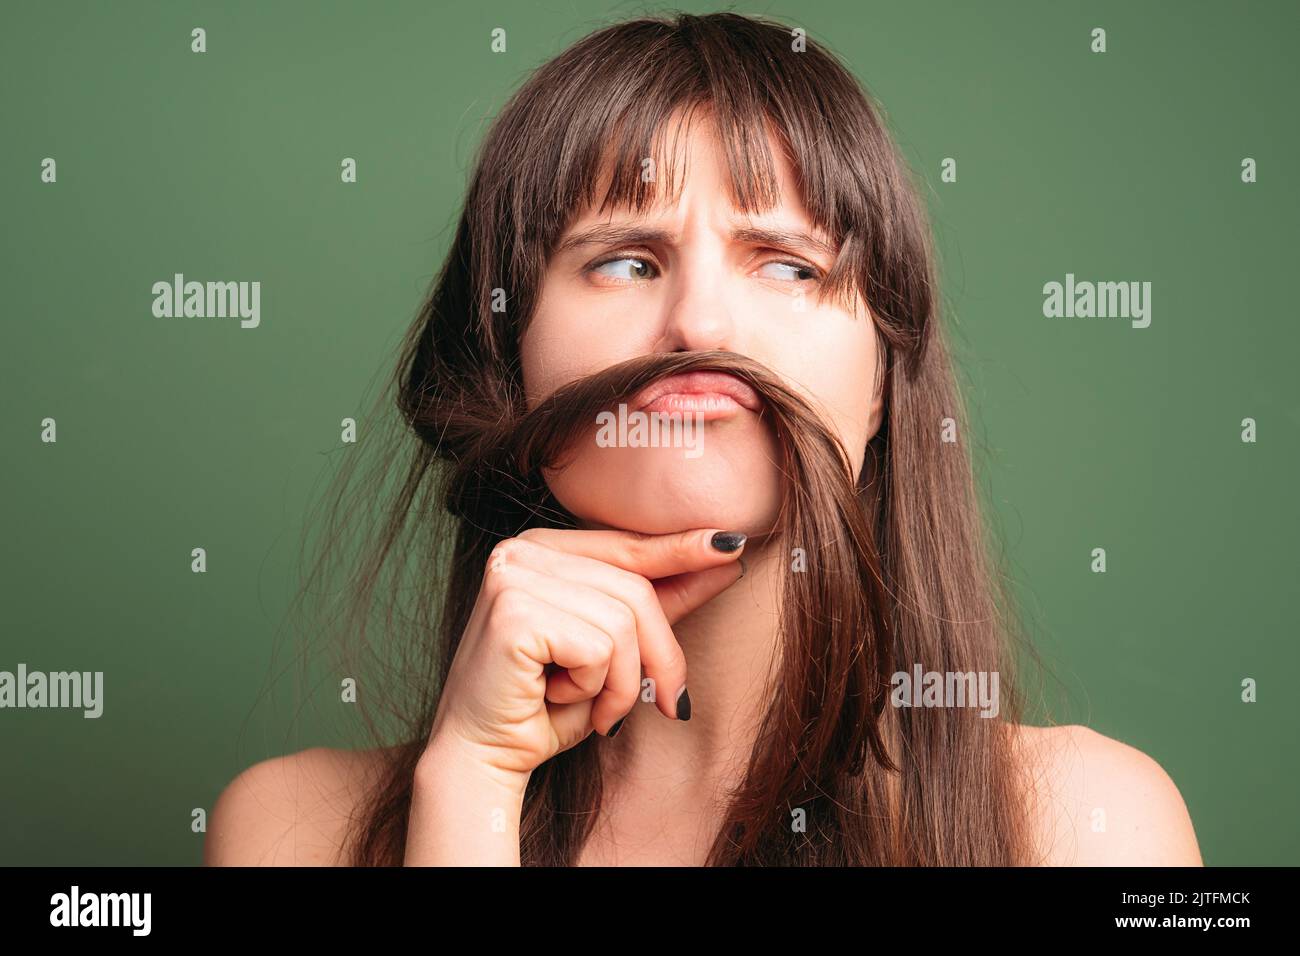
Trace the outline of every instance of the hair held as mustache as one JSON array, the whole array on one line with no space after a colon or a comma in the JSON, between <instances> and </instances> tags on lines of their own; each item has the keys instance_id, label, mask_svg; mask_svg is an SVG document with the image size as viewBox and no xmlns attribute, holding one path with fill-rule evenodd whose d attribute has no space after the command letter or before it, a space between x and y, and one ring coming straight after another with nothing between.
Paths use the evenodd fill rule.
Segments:
<instances>
[{"instance_id":1,"label":"hair held as mustache","mask_svg":"<svg viewBox=\"0 0 1300 956\"><path fill-rule=\"evenodd\" d=\"M762 417L773 429L785 460L775 463L785 475L788 495L796 499L824 486L834 487L837 506L858 512L850 463L843 446L809 402L765 365L735 352L712 350L638 356L559 387L531 410L500 396L481 402L458 401L442 421L424 421L417 431L438 437L441 455L452 463L446 494L447 510L462 517L497 518L490 523L499 528L521 523L511 534L536 525L573 526L573 518L548 493L541 470L561 467L576 441L593 429L599 413L629 402L655 380L692 372L719 372L733 374L754 389L763 401ZM480 415L471 414L470 404L482 405Z\"/></svg>"}]
</instances>

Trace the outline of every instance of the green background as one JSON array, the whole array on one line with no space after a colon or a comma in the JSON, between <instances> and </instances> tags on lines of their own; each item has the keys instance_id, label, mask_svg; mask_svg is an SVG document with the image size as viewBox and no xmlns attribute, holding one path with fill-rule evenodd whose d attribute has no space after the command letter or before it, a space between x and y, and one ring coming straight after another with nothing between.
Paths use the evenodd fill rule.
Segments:
<instances>
[{"instance_id":1,"label":"green background","mask_svg":"<svg viewBox=\"0 0 1300 956\"><path fill-rule=\"evenodd\" d=\"M296 580L299 537L311 499L342 455L339 420L366 414L367 397L446 251L474 147L494 113L530 70L593 28L663 6L582 2L7 3L0 32L4 302L0 355L4 562L0 669L105 671L105 715L92 721L71 710L0 710L0 862L8 864L198 864L203 844L189 820L250 762L307 746L344 744L349 715L333 690L304 707L302 686L267 683L287 665L277 635ZM730 7L786 20L843 57L872 92L923 187L939 243L945 303L976 428L976 461L1033 638L1068 692L1052 719L1091 726L1153 755L1180 786L1208 864L1299 863L1296 674L1297 392L1295 50L1300 4L1116 3L794 2ZM155 319L150 286L179 272L198 280L262 281L262 326L245 331L235 319ZM1125 319L1045 319L1041 286L1070 272L1079 279L1152 282L1152 326L1134 330ZM341 158L357 158L359 183L340 183ZM207 548L208 573L190 572L190 548ZM208 53L189 52L192 27L207 28ZM1108 573L1090 573L1091 548L1107 548ZM45 416L58 419L58 444L38 440ZM507 29L508 53L490 53L489 31ZM1259 680L1258 703L1240 702L1242 678ZM1107 29L1108 53L1089 52L1094 26ZM958 159L958 182L939 181L942 158ZM44 157L58 160L58 184L39 181ZM1259 182L1241 183L1240 161L1257 159ZM1258 443L1240 441L1242 418L1257 419Z\"/></svg>"}]
</instances>

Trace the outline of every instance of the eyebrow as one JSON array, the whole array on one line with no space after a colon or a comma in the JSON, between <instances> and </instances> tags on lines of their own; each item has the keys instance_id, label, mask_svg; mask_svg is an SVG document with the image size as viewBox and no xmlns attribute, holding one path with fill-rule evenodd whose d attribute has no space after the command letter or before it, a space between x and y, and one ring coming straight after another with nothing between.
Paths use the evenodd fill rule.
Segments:
<instances>
[{"instance_id":1,"label":"eyebrow","mask_svg":"<svg viewBox=\"0 0 1300 956\"><path fill-rule=\"evenodd\" d=\"M665 230L635 225L600 224L575 232L560 243L558 252L564 252L581 246L598 244L615 245L648 244L655 243L673 245L678 237ZM777 229L750 226L744 226L732 229L731 237L733 241L813 250L834 258L839 249L806 231Z\"/></svg>"}]
</instances>

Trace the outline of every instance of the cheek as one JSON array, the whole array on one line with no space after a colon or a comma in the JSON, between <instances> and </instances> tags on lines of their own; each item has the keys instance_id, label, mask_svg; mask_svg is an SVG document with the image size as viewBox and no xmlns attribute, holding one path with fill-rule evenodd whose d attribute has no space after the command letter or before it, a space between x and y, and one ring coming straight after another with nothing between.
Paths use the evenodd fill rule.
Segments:
<instances>
[{"instance_id":1,"label":"cheek","mask_svg":"<svg viewBox=\"0 0 1300 956\"><path fill-rule=\"evenodd\" d=\"M838 376L828 384L827 406L832 410L833 425L853 463L855 480L861 467L867 444L875 431L872 420L873 397L875 389L875 353L862 357L863 367L868 369L867 374L859 376Z\"/></svg>"},{"instance_id":2,"label":"cheek","mask_svg":"<svg viewBox=\"0 0 1300 956\"><path fill-rule=\"evenodd\" d=\"M805 339L801 349L787 353L799 356L800 368L782 367L796 386L817 410L825 416L826 423L841 440L852 463L855 480L861 467L867 444L875 430L872 419L878 359L874 326L861 324L864 320L842 317L835 324L834 333L820 338Z\"/></svg>"},{"instance_id":3,"label":"cheek","mask_svg":"<svg viewBox=\"0 0 1300 956\"><path fill-rule=\"evenodd\" d=\"M576 307L564 283L549 271L540 288L538 301L519 339L520 373L530 408L562 385L582 377L599 367L598 336L591 334L593 323Z\"/></svg>"},{"instance_id":4,"label":"cheek","mask_svg":"<svg viewBox=\"0 0 1300 956\"><path fill-rule=\"evenodd\" d=\"M519 346L521 378L530 408L566 380L567 370L564 365L565 351L561 346L561 340L545 317L541 316L534 319L520 339Z\"/></svg>"},{"instance_id":5,"label":"cheek","mask_svg":"<svg viewBox=\"0 0 1300 956\"><path fill-rule=\"evenodd\" d=\"M538 310L519 341L520 371L530 408L561 386L586 377L629 358L646 353L650 350L649 334L634 323L618 321L619 315L571 307L561 312L549 308ZM552 294L552 300L563 299Z\"/></svg>"}]
</instances>

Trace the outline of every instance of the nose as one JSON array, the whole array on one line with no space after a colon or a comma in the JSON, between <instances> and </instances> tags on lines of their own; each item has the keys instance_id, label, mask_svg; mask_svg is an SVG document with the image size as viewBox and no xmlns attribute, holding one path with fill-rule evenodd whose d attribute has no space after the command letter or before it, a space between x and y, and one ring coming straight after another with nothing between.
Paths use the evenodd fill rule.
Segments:
<instances>
[{"instance_id":1,"label":"nose","mask_svg":"<svg viewBox=\"0 0 1300 956\"><path fill-rule=\"evenodd\" d=\"M677 287L669 298L660 348L665 351L736 350L735 336L736 330L732 315L731 304L728 300L725 281L719 278L723 273L719 267L696 262L679 271Z\"/></svg>"}]
</instances>

